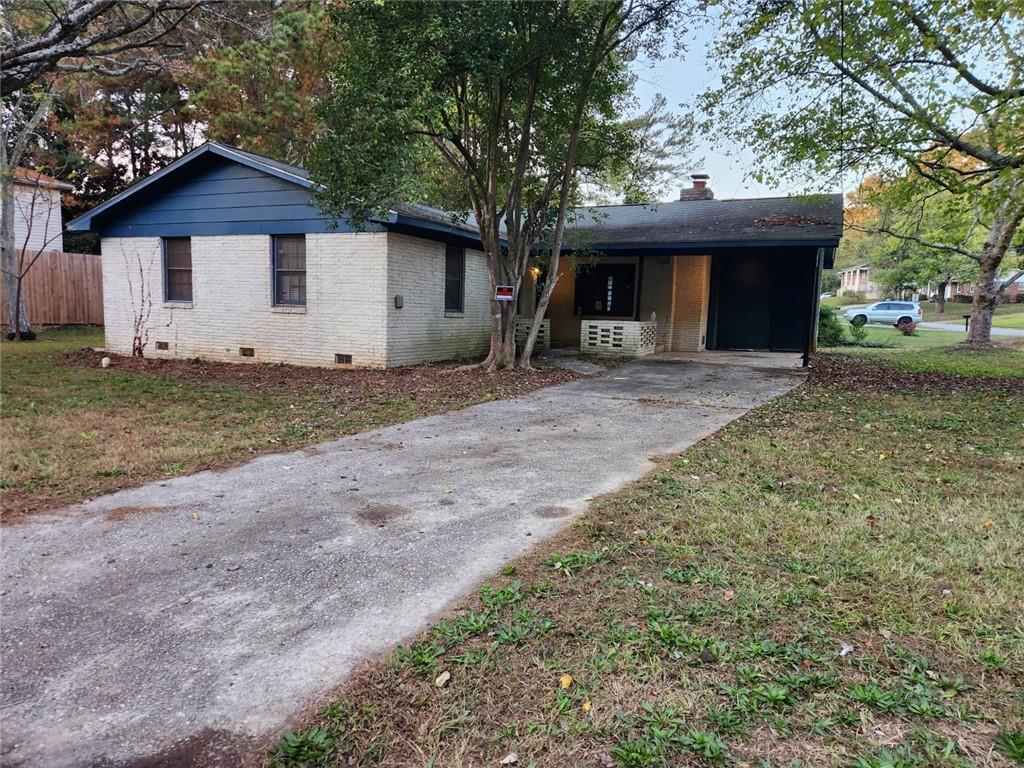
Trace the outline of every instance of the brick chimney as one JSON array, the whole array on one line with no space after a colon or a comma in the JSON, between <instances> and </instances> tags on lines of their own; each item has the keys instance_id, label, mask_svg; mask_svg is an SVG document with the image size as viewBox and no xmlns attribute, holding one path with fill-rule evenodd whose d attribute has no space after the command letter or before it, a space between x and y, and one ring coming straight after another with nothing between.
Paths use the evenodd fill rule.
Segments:
<instances>
[{"instance_id":1,"label":"brick chimney","mask_svg":"<svg viewBox=\"0 0 1024 768\"><path fill-rule=\"evenodd\" d=\"M697 173L690 176L693 181L692 188L681 190L679 198L681 201L704 200L714 199L714 195L713 190L708 186L709 174Z\"/></svg>"}]
</instances>

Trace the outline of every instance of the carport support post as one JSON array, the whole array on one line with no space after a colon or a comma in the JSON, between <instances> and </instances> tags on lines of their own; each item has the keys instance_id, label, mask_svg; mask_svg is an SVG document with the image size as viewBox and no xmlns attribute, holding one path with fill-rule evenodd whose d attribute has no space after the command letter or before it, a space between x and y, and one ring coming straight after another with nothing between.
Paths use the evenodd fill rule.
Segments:
<instances>
[{"instance_id":1,"label":"carport support post","mask_svg":"<svg viewBox=\"0 0 1024 768\"><path fill-rule=\"evenodd\" d=\"M810 357L816 346L815 342L818 328L818 324L820 300L820 288L822 276L824 256L824 248L819 248L816 255L815 272L812 288L813 292L805 339L803 355L803 367L810 367Z\"/></svg>"},{"instance_id":2,"label":"carport support post","mask_svg":"<svg viewBox=\"0 0 1024 768\"><path fill-rule=\"evenodd\" d=\"M634 321L640 321L641 319L642 280L643 276L644 258L641 254L637 259L636 275L634 297Z\"/></svg>"}]
</instances>

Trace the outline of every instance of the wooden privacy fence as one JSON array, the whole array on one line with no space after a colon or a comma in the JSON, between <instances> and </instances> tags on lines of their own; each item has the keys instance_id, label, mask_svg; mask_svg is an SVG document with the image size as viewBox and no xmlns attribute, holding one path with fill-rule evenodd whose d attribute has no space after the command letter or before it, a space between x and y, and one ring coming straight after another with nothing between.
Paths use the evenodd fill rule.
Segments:
<instances>
[{"instance_id":1,"label":"wooden privacy fence","mask_svg":"<svg viewBox=\"0 0 1024 768\"><path fill-rule=\"evenodd\" d=\"M41 254L22 281L22 291L25 309L33 326L72 324L103 325L103 310L101 260L100 255L47 251Z\"/></svg>"}]
</instances>

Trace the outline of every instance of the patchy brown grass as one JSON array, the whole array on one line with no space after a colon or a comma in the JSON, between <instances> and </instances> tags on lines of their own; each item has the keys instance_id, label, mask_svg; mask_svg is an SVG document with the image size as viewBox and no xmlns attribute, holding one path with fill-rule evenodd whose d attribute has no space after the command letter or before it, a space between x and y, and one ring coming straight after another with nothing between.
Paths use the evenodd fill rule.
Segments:
<instances>
[{"instance_id":1,"label":"patchy brown grass","mask_svg":"<svg viewBox=\"0 0 1024 768\"><path fill-rule=\"evenodd\" d=\"M864 372L840 362L820 368L805 385L663 464L645 479L592 504L585 518L492 578L475 597L380 663L367 668L318 714L284 735L267 762L284 768L301 765L488 766L515 752L520 766L847 765L863 768L912 768L928 766L1010 766L1023 758L1014 750L1024 723L1024 518L1020 513L1024 490L1024 395L1010 384L981 391L957 381L936 382L923 392L902 371Z\"/></svg>"},{"instance_id":2,"label":"patchy brown grass","mask_svg":"<svg viewBox=\"0 0 1024 768\"><path fill-rule=\"evenodd\" d=\"M994 392L1011 393L1024 396L1024 353L1008 346L994 351L956 351L945 349L929 352L927 356L910 356L911 362L898 365L889 360L866 357L857 358L842 354L824 354L817 356L810 373L812 380L818 383L866 392ZM940 367L930 366L932 356L942 361Z\"/></svg>"},{"instance_id":3,"label":"patchy brown grass","mask_svg":"<svg viewBox=\"0 0 1024 768\"><path fill-rule=\"evenodd\" d=\"M84 348L102 345L102 336L94 330L56 330L43 333L32 343L3 342L0 348L3 363L2 380L3 415L0 423L3 519L8 522L29 514L156 479L234 465L262 453L291 449L357 432L488 401L512 397L575 378L576 374L560 369L484 374L447 363L376 371L311 368L281 365L252 365L114 357L110 369L100 368L101 355Z\"/></svg>"}]
</instances>

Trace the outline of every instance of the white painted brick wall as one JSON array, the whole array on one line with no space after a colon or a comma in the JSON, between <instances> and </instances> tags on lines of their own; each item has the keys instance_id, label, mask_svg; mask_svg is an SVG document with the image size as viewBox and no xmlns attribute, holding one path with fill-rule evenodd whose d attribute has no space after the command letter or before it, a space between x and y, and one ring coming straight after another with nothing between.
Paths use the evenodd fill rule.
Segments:
<instances>
[{"instance_id":1,"label":"white painted brick wall","mask_svg":"<svg viewBox=\"0 0 1024 768\"><path fill-rule=\"evenodd\" d=\"M151 296L146 357L196 357L231 361L284 362L309 365L334 365L335 353L351 354L356 367L383 367L386 361L387 293L387 233L330 233L306 235L307 273L307 304L304 310L272 307L270 237L261 235L192 237L193 300L189 306L163 302L161 242L159 238L104 238L102 246L106 347L116 353L131 354L134 308L144 305L141 295L146 290ZM239 347L254 347L255 358L240 358ZM170 349L158 352L156 341L167 341Z\"/></svg>"},{"instance_id":2,"label":"white painted brick wall","mask_svg":"<svg viewBox=\"0 0 1024 768\"><path fill-rule=\"evenodd\" d=\"M102 242L106 345L113 353L131 354L134 319L148 305L146 357L187 357L244 362L277 362L333 366L335 353L350 354L356 367L380 367L485 355L489 342L489 281L483 253L466 250L465 310L460 316L444 312L444 244L389 233L331 233L306 235L307 307L273 307L269 235L192 237L193 301L188 304L163 301L161 238L105 238ZM254 358L241 358L239 347L253 347ZM394 295L403 295L403 309L394 308ZM157 350L156 342L168 342L169 350Z\"/></svg>"},{"instance_id":3,"label":"white painted brick wall","mask_svg":"<svg viewBox=\"0 0 1024 768\"><path fill-rule=\"evenodd\" d=\"M482 357L489 349L490 329L490 285L484 253L466 249L464 311L460 316L444 312L445 245L441 243L388 233L387 363L389 367L436 360ZM396 294L403 297L403 307L399 310L393 305Z\"/></svg>"}]
</instances>

